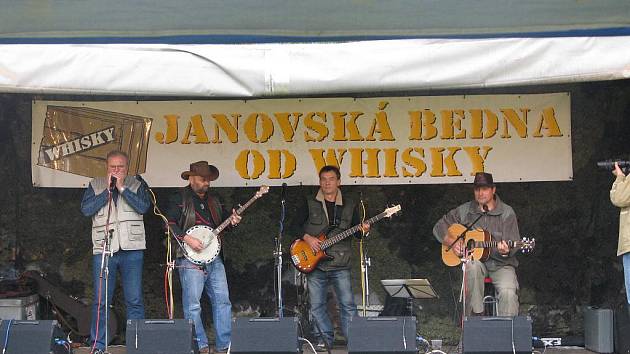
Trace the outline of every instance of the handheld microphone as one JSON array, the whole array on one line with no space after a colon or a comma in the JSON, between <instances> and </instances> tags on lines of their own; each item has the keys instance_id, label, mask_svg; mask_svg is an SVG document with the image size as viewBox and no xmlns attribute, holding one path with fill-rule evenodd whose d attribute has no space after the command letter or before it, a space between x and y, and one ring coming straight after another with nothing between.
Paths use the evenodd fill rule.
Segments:
<instances>
[{"instance_id":1,"label":"handheld microphone","mask_svg":"<svg viewBox=\"0 0 630 354\"><path fill-rule=\"evenodd\" d=\"M116 188L117 180L118 179L114 176L111 176L111 178L109 188L112 190Z\"/></svg>"},{"instance_id":2,"label":"handheld microphone","mask_svg":"<svg viewBox=\"0 0 630 354\"><path fill-rule=\"evenodd\" d=\"M281 200L283 203L286 199L286 193L287 183L282 183L281 196Z\"/></svg>"}]
</instances>

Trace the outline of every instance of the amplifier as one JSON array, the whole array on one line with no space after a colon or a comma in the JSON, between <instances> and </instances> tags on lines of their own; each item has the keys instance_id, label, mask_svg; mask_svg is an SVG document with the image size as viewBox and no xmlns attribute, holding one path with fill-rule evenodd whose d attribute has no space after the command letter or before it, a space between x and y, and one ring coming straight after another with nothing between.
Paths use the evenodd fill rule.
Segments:
<instances>
[{"instance_id":1,"label":"amplifier","mask_svg":"<svg viewBox=\"0 0 630 354\"><path fill-rule=\"evenodd\" d=\"M374 354L397 353L417 353L416 338L416 318L409 316L402 316L400 317L353 317L349 325L348 334L348 353L352 354L369 353Z\"/></svg>"},{"instance_id":2,"label":"amplifier","mask_svg":"<svg viewBox=\"0 0 630 354\"><path fill-rule=\"evenodd\" d=\"M473 316L464 318L463 343L463 353L479 353L510 354L515 353L528 354L532 354L532 332L531 319L527 316L494 316L490 317L482 316Z\"/></svg>"},{"instance_id":3,"label":"amplifier","mask_svg":"<svg viewBox=\"0 0 630 354\"><path fill-rule=\"evenodd\" d=\"M197 344L194 339L193 320L177 319L128 319L126 327L126 348L128 354L189 354L198 352Z\"/></svg>"},{"instance_id":4,"label":"amplifier","mask_svg":"<svg viewBox=\"0 0 630 354\"><path fill-rule=\"evenodd\" d=\"M233 320L231 346L230 352L234 354L273 353L295 353L299 352L298 337L298 319L295 317L273 318L251 318L241 317Z\"/></svg>"}]
</instances>

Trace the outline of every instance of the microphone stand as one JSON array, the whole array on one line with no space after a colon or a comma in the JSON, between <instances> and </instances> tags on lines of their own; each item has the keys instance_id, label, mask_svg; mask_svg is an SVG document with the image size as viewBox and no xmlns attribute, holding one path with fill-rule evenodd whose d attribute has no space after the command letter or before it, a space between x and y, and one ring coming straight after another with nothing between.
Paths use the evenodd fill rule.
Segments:
<instances>
[{"instance_id":1,"label":"microphone stand","mask_svg":"<svg viewBox=\"0 0 630 354\"><path fill-rule=\"evenodd\" d=\"M168 283L168 289L165 283L165 292L169 292L170 298L165 301L167 306L167 315L169 319L174 319L174 304L172 292L172 274L174 267L174 261L172 261L171 242L171 238L168 236L172 235L175 240L184 254L186 254L186 251L181 241L176 238L173 234L167 218L164 215L158 206L154 192L145 180L138 173L135 177L150 194L150 199L154 209L154 214L160 217L164 223L165 227L165 235L167 243L167 257L166 268Z\"/></svg>"},{"instance_id":2,"label":"microphone stand","mask_svg":"<svg viewBox=\"0 0 630 354\"><path fill-rule=\"evenodd\" d=\"M276 298L278 308L277 309L278 318L283 318L282 282L282 238L284 231L284 222L286 210L285 201L286 187L286 183L282 183L281 204L281 215L279 223L279 231L275 238L275 248L274 253L276 272L276 287L277 291Z\"/></svg>"},{"instance_id":3,"label":"microphone stand","mask_svg":"<svg viewBox=\"0 0 630 354\"><path fill-rule=\"evenodd\" d=\"M462 302L461 329L461 335L460 342L463 343L462 339L464 335L464 319L466 315L466 292L467 284L466 280L467 272L467 264L469 260L469 256L472 251L466 244L463 250L461 261L462 267L462 283L460 291L460 302ZM465 230L448 246L447 251L451 249L459 240L465 240L465 234L472 229L472 228L480 219L482 217L487 214L488 210L488 206L484 204L482 207L483 212L471 223L467 225Z\"/></svg>"},{"instance_id":4,"label":"microphone stand","mask_svg":"<svg viewBox=\"0 0 630 354\"><path fill-rule=\"evenodd\" d=\"M451 249L455 244L457 242L460 240L464 240L465 238L465 234L472 229L472 228L478 221L482 216L486 215L487 211L484 210L470 225L466 226L466 229L460 233L457 238L450 243L446 250L446 251L450 251ZM484 207L484 208L488 208L485 204Z\"/></svg>"},{"instance_id":5,"label":"microphone stand","mask_svg":"<svg viewBox=\"0 0 630 354\"><path fill-rule=\"evenodd\" d=\"M109 319L109 266L109 260L112 254L111 251L111 239L113 236L114 229L109 229L112 208L113 196L113 191L111 185L108 188L108 213L106 223L107 232L103 240L102 247L101 266L99 278L102 285L103 277L105 277L104 311L105 318L104 318L105 348L104 353L108 353L109 329L108 319ZM113 182L114 186L115 189L115 182ZM98 341L98 338L94 339Z\"/></svg>"},{"instance_id":6,"label":"microphone stand","mask_svg":"<svg viewBox=\"0 0 630 354\"><path fill-rule=\"evenodd\" d=\"M367 308L369 305L369 268L371 265L371 260L367 252L364 242L366 236L362 229L362 236L360 242L360 246L361 262L360 266L362 275L362 300L363 310L362 308L363 317L367 317ZM362 194L361 192L360 200L360 204L362 208L362 215L361 222L365 221L365 207L363 201Z\"/></svg>"}]
</instances>

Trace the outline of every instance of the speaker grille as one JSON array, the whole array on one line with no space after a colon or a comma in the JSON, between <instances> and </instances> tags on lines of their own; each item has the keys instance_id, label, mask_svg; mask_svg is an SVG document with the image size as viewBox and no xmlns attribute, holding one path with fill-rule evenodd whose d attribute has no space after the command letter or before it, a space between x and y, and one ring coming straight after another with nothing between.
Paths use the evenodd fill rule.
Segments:
<instances>
[{"instance_id":1,"label":"speaker grille","mask_svg":"<svg viewBox=\"0 0 630 354\"><path fill-rule=\"evenodd\" d=\"M465 354L471 353L478 353L509 354L513 353L513 344L515 353L530 354L532 351L532 338L531 319L527 316L504 317L500 316L496 317L474 316L465 318L464 327L463 350Z\"/></svg>"},{"instance_id":2,"label":"speaker grille","mask_svg":"<svg viewBox=\"0 0 630 354\"><path fill-rule=\"evenodd\" d=\"M299 352L298 341L298 319L295 317L287 317L283 318L236 318L233 323L232 336L231 353L235 354L266 353L295 353Z\"/></svg>"},{"instance_id":3,"label":"speaker grille","mask_svg":"<svg viewBox=\"0 0 630 354\"><path fill-rule=\"evenodd\" d=\"M348 354L370 353L372 354L385 353L416 353L416 321L415 317L353 317L349 325L348 342Z\"/></svg>"}]
</instances>

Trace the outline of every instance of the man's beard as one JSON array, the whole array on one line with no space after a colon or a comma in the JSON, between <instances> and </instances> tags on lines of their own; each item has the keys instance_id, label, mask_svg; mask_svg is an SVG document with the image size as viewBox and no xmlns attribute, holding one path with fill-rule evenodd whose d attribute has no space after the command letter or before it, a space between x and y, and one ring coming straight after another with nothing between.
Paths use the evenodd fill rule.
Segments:
<instances>
[{"instance_id":1,"label":"man's beard","mask_svg":"<svg viewBox=\"0 0 630 354\"><path fill-rule=\"evenodd\" d=\"M208 188L209 187L193 187L193 191L198 194L205 194L207 192Z\"/></svg>"}]
</instances>

